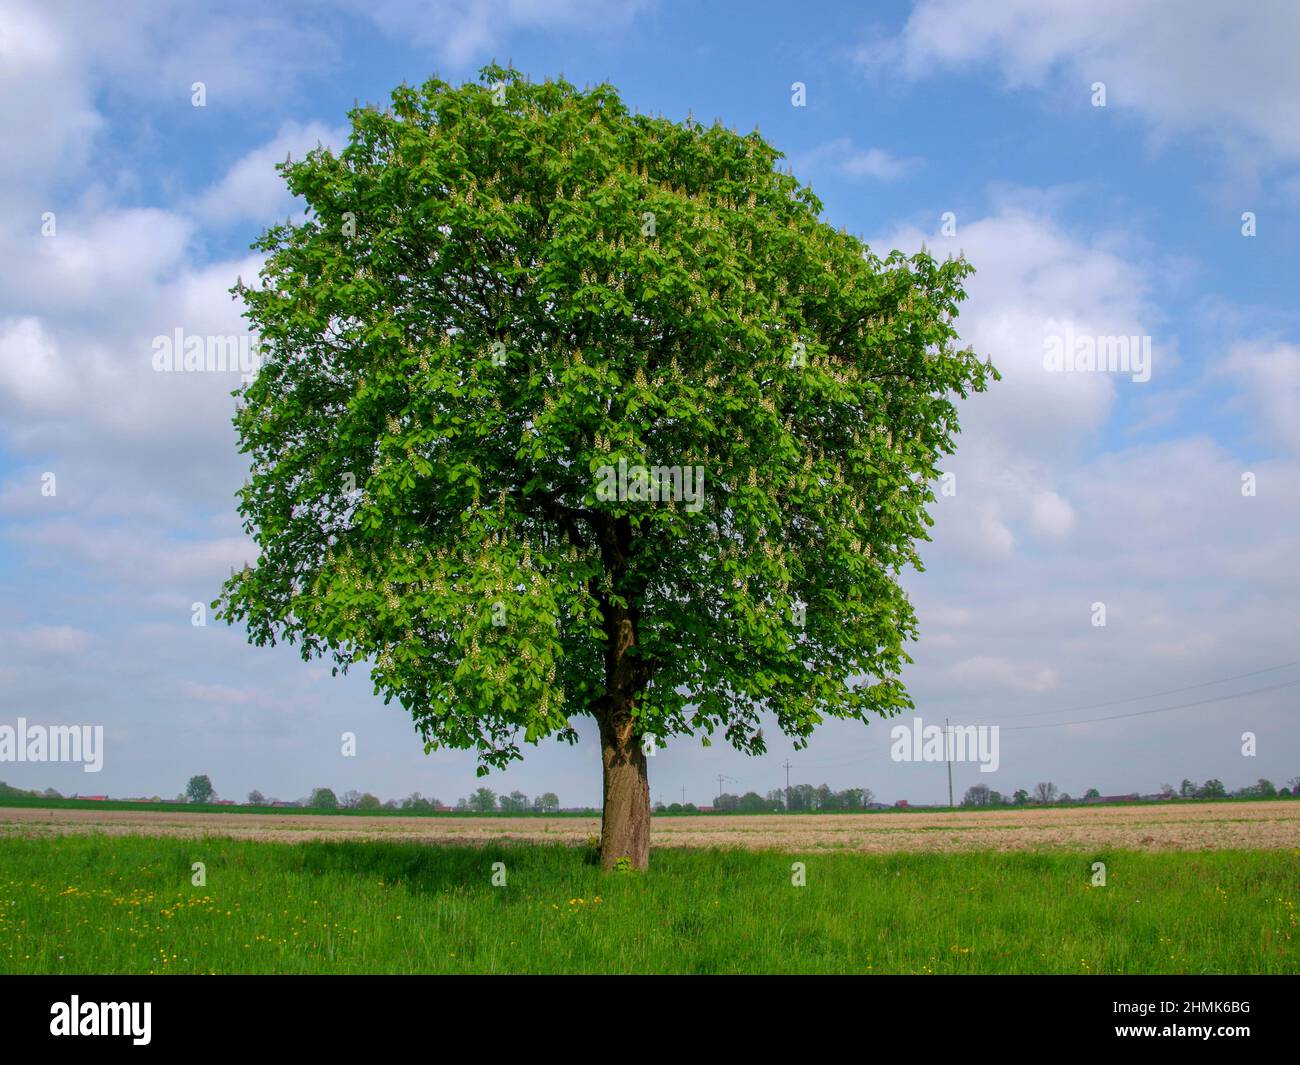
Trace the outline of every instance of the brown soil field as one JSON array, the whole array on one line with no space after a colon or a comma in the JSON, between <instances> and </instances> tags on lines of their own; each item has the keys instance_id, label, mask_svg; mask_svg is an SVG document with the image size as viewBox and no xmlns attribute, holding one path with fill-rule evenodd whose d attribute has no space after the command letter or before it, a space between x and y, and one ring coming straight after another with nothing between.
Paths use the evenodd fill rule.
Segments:
<instances>
[{"instance_id":1,"label":"brown soil field","mask_svg":"<svg viewBox=\"0 0 1300 1065\"><path fill-rule=\"evenodd\" d=\"M1165 850L1300 848L1300 802L1233 802L975 811L810 815L654 817L651 843L658 847L737 847L783 851L850 850L869 852L1119 848ZM454 844L520 841L581 844L600 833L597 818L494 818L325 816L305 814L211 814L171 810L127 811L75 809L0 808L0 837L99 833L108 835L209 836L278 841L365 839Z\"/></svg>"}]
</instances>

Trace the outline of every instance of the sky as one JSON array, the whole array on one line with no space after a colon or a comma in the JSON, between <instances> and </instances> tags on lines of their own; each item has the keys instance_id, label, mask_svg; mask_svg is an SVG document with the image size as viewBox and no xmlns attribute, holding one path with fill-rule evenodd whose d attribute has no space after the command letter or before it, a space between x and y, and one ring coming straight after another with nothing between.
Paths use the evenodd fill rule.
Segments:
<instances>
[{"instance_id":1,"label":"sky","mask_svg":"<svg viewBox=\"0 0 1300 1065\"><path fill-rule=\"evenodd\" d=\"M905 678L921 721L1000 726L998 771L954 763L956 796L975 783L1008 792L1050 780L1066 792L1138 793L1216 777L1230 787L1300 776L1297 520L1300 515L1300 6L1285 0L919 0L911 4L537 0L100 3L0 0L0 714L0 722L103 725L104 767L0 762L0 781L88 794L176 796L192 774L208 773L221 796L301 798L316 786L453 800L477 788L557 793L565 806L599 804L602 774L591 721L580 720L581 744L525 747L525 760L479 781L473 752L424 751L405 710L375 697L363 670L342 678L286 648L253 648L241 630L194 614L257 549L243 532L233 498L247 471L230 422L239 373L155 373L155 336L247 334L229 287L259 272L250 244L265 226L299 211L272 166L315 146L345 143L348 109L434 75L459 84L494 59L532 76L614 84L630 108L762 131L823 202L826 222L861 235L875 249L964 253L974 266L958 330L1005 378L961 406L962 430L920 572L903 576L921 629ZM891 758L891 722L826 722L800 752L770 722L762 758L681 738L650 759L651 798L708 804L718 792L768 791L790 782L870 788L881 801L946 802L945 764ZM1044 355L1067 328L1073 337L1149 337L1151 373L1049 369Z\"/></svg>"}]
</instances>

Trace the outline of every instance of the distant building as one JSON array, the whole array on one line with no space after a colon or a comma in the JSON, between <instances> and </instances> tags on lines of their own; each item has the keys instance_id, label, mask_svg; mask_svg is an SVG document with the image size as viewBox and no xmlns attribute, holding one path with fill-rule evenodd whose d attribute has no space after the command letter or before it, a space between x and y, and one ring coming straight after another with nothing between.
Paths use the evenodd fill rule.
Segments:
<instances>
[{"instance_id":1,"label":"distant building","mask_svg":"<svg viewBox=\"0 0 1300 1065\"><path fill-rule=\"evenodd\" d=\"M901 799L896 801L894 805L896 807L902 808L906 808L910 805L908 801L909 800Z\"/></svg>"},{"instance_id":2,"label":"distant building","mask_svg":"<svg viewBox=\"0 0 1300 1065\"><path fill-rule=\"evenodd\" d=\"M83 801L108 801L109 797L106 795L74 795L73 798Z\"/></svg>"}]
</instances>

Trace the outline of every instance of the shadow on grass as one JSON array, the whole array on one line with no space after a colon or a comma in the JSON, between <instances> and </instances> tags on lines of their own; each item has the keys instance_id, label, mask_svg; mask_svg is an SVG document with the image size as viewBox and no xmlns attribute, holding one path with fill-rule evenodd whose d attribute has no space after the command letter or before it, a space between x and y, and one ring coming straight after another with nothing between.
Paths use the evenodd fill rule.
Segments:
<instances>
[{"instance_id":1,"label":"shadow on grass","mask_svg":"<svg viewBox=\"0 0 1300 1065\"><path fill-rule=\"evenodd\" d=\"M456 846L360 841L322 841L297 844L289 860L290 865L305 874L326 875L352 874L362 879L398 884L415 893L441 893L452 890L487 892L494 890L493 877L503 865L507 880L586 879L599 864L593 848L554 844L518 846L496 844L484 846Z\"/></svg>"}]
</instances>

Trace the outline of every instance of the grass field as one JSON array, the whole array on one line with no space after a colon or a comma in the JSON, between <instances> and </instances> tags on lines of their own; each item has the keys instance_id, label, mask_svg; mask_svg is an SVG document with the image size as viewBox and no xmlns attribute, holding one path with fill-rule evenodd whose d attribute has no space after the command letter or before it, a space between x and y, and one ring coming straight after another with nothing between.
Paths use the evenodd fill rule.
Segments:
<instances>
[{"instance_id":1,"label":"grass field","mask_svg":"<svg viewBox=\"0 0 1300 1065\"><path fill-rule=\"evenodd\" d=\"M1119 850L864 854L833 852L783 855L772 851L659 849L648 874L601 874L583 847L525 844L462 847L362 841L279 843L214 837L196 839L78 835L0 838L0 973L506 973L557 972L594 973L1300 973L1300 852L1286 849L1148 853ZM1094 861L1107 864L1107 886L1090 886ZM192 862L206 865L206 886L192 886ZM791 884L795 861L806 863L806 887ZM495 862L505 865L506 886L492 886Z\"/></svg>"}]
</instances>

